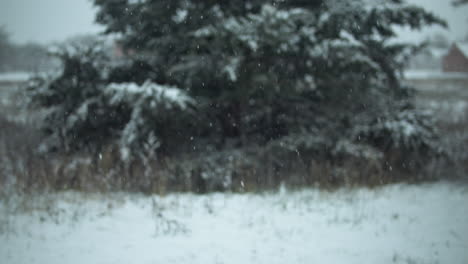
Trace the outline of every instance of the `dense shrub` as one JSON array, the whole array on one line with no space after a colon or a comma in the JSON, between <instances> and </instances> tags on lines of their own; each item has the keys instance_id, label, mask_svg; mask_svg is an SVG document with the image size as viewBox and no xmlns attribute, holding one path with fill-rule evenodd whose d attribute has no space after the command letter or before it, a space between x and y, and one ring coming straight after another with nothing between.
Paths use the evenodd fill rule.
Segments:
<instances>
[{"instance_id":1,"label":"dense shrub","mask_svg":"<svg viewBox=\"0 0 468 264\"><path fill-rule=\"evenodd\" d=\"M50 136L46 146L70 152L86 149L99 153L106 146L119 145L121 158L128 160L143 159L148 164L148 157L160 160L169 157L196 163L186 166L181 181L197 177L202 182L211 178L215 188L226 188L224 178L239 174L237 167L247 167L257 175L277 175L298 162L308 171L312 159L335 166L344 166L346 160L386 162L396 153L419 155L438 151L436 132L427 117L412 110L413 93L399 82L398 76L406 57L418 46L396 43L393 39L395 26L408 26L415 30L433 24L446 25L440 19L420 8L400 1L384 1L379 5L365 5L363 1L246 1L234 4L230 1L108 1L94 0L99 10L97 21L105 25L108 33L120 33L123 48L129 51L124 62L111 62L96 45L76 52L66 48L60 55L65 69L59 77L49 82L37 83L31 86L32 102L37 106L50 109L44 123L44 131ZM240 153L246 156L235 165L230 160ZM276 182L267 176L266 182Z\"/></svg>"}]
</instances>

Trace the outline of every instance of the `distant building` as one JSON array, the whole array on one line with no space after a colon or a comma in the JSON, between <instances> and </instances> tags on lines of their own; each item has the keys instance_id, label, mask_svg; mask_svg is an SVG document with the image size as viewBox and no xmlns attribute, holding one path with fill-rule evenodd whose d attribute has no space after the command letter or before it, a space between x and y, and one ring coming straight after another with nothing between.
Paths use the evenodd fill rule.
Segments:
<instances>
[{"instance_id":1,"label":"distant building","mask_svg":"<svg viewBox=\"0 0 468 264\"><path fill-rule=\"evenodd\" d=\"M126 53L123 47L120 42L116 41L113 44L113 49L111 55L112 58L117 59L121 59L125 57L126 55Z\"/></svg>"},{"instance_id":2,"label":"distant building","mask_svg":"<svg viewBox=\"0 0 468 264\"><path fill-rule=\"evenodd\" d=\"M468 43L454 43L448 52L448 54L443 57L442 62L442 68L444 72L457 72L468 73Z\"/></svg>"},{"instance_id":3,"label":"distant building","mask_svg":"<svg viewBox=\"0 0 468 264\"><path fill-rule=\"evenodd\" d=\"M117 40L116 40L111 44L112 46L111 58L119 60L120 59L124 59L128 58L128 57L136 54L135 50L131 49L126 49L121 41Z\"/></svg>"}]
</instances>

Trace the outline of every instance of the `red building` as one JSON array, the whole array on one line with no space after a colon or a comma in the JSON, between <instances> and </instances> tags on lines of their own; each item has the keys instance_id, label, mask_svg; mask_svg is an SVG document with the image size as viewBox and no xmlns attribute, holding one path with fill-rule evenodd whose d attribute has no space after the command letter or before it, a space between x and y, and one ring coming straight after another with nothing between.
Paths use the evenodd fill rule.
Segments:
<instances>
[{"instance_id":1,"label":"red building","mask_svg":"<svg viewBox=\"0 0 468 264\"><path fill-rule=\"evenodd\" d=\"M442 67L444 72L463 72L468 73L468 43L454 43L450 49L447 55L443 57L442 63Z\"/></svg>"}]
</instances>

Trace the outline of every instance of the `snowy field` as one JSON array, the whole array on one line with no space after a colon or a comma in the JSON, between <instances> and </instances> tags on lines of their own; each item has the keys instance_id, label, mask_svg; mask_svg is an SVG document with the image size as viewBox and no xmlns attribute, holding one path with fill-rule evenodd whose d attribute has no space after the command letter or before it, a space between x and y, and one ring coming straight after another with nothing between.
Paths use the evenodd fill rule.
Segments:
<instances>
[{"instance_id":1,"label":"snowy field","mask_svg":"<svg viewBox=\"0 0 468 264\"><path fill-rule=\"evenodd\" d=\"M404 73L404 78L410 80L420 80L441 79L468 79L468 73L459 72L461 73L453 72L443 72L439 70L406 70Z\"/></svg>"},{"instance_id":2,"label":"snowy field","mask_svg":"<svg viewBox=\"0 0 468 264\"><path fill-rule=\"evenodd\" d=\"M464 123L468 118L468 73L446 73L438 71L409 70L404 73L406 79L402 82L417 89L416 99L417 107L424 110L430 110L436 119L445 123Z\"/></svg>"},{"instance_id":3,"label":"snowy field","mask_svg":"<svg viewBox=\"0 0 468 264\"><path fill-rule=\"evenodd\" d=\"M6 213L5 200L1 206L3 232L0 236L0 263L201 263L266 263L352 263L459 264L468 264L468 187L440 183L416 186L395 185L376 190L360 189L345 189L334 192L311 190L293 192L283 191L272 194L216 194L200 196L186 194L157 197L117 194L106 197L73 193L68 193L37 198L26 203L37 206L47 204L42 210L27 209L28 213Z\"/></svg>"}]
</instances>

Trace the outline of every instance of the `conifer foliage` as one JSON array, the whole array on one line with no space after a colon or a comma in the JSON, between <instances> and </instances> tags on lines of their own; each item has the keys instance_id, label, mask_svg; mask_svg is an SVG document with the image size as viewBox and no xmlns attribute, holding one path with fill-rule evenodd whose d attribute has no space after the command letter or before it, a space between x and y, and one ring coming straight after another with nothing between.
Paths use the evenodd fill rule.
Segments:
<instances>
[{"instance_id":1,"label":"conifer foliage","mask_svg":"<svg viewBox=\"0 0 468 264\"><path fill-rule=\"evenodd\" d=\"M345 141L359 149L369 149L381 155L395 148L408 148L415 152L437 149L435 130L426 117L415 110L412 101L413 91L399 82L402 67L406 59L417 47L395 41L395 27L400 26L417 30L432 24L446 25L444 21L423 9L400 0L369 1L321 0L251 0L235 1L189 0L93 0L98 9L97 22L106 26L106 33L120 36L120 42L128 52L126 62L118 64L107 62L106 66L97 66L100 54L91 54L94 60L88 61L86 56L65 56L63 75L35 91L34 101L41 106L55 107L44 124L51 135L55 135L59 146L68 145L71 140L78 149L90 142L95 146L108 141L121 143L124 155L130 155L128 149L138 150L150 138L157 138L157 148L166 152L202 150L225 150L231 148L267 148L274 145L287 150L309 149L313 153L328 156Z\"/></svg>"}]
</instances>

